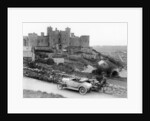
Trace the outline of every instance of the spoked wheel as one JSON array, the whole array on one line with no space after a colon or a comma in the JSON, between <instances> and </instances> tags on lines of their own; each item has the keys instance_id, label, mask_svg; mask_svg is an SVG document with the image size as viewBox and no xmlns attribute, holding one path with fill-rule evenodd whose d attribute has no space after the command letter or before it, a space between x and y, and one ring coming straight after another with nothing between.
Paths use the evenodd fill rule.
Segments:
<instances>
[{"instance_id":1,"label":"spoked wheel","mask_svg":"<svg viewBox=\"0 0 150 121\"><path fill-rule=\"evenodd\" d=\"M79 93L82 95L86 94L87 93L87 89L84 87L80 87L79 89Z\"/></svg>"},{"instance_id":2,"label":"spoked wheel","mask_svg":"<svg viewBox=\"0 0 150 121\"><path fill-rule=\"evenodd\" d=\"M62 84L58 84L57 87L60 91L61 90L63 89L63 85Z\"/></svg>"}]
</instances>

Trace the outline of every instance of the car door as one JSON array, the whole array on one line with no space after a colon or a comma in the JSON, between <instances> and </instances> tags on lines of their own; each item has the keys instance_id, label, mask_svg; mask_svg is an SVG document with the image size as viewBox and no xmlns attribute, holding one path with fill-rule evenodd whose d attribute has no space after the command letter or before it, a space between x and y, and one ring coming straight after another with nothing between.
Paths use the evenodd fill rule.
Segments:
<instances>
[{"instance_id":1,"label":"car door","mask_svg":"<svg viewBox=\"0 0 150 121\"><path fill-rule=\"evenodd\" d=\"M73 80L73 84L74 88L78 88L80 84L80 82L76 80Z\"/></svg>"},{"instance_id":2,"label":"car door","mask_svg":"<svg viewBox=\"0 0 150 121\"><path fill-rule=\"evenodd\" d=\"M72 79L69 79L69 81L68 79L66 83L68 87L74 87L74 83Z\"/></svg>"}]
</instances>

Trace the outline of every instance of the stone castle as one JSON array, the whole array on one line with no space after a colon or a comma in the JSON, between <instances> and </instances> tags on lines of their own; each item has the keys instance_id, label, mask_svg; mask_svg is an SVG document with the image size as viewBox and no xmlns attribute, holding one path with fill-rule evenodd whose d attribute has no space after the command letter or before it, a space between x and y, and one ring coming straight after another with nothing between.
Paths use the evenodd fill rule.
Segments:
<instances>
[{"instance_id":1,"label":"stone castle","mask_svg":"<svg viewBox=\"0 0 150 121\"><path fill-rule=\"evenodd\" d=\"M57 30L57 27L54 31L52 27L47 27L47 35L44 35L44 34L42 31L40 36L35 33L29 33L28 36L24 36L23 39L23 44L24 46L33 47L48 47L52 49L61 50L62 50L68 47L81 47L85 48L89 47L89 37L88 35L84 35L79 37L74 35L74 33L71 33L71 29L67 27L65 30L66 31Z\"/></svg>"}]
</instances>

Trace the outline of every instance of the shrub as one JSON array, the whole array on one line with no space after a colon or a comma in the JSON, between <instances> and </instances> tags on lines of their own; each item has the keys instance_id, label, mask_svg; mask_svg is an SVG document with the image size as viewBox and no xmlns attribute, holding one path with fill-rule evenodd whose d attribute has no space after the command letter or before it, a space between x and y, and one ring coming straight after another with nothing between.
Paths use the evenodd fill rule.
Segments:
<instances>
[{"instance_id":1,"label":"shrub","mask_svg":"<svg viewBox=\"0 0 150 121\"><path fill-rule=\"evenodd\" d=\"M30 68L36 68L36 66L35 62L29 62L28 65Z\"/></svg>"},{"instance_id":2,"label":"shrub","mask_svg":"<svg viewBox=\"0 0 150 121\"><path fill-rule=\"evenodd\" d=\"M101 75L103 71L104 72L108 75L106 76L110 76L111 73L113 68L110 67L108 68L107 69L98 67L97 69L92 71L93 74L97 75Z\"/></svg>"},{"instance_id":3,"label":"shrub","mask_svg":"<svg viewBox=\"0 0 150 121\"><path fill-rule=\"evenodd\" d=\"M49 59L38 59L34 62L47 64L49 65L53 65L55 63L53 59L47 58Z\"/></svg>"},{"instance_id":4,"label":"shrub","mask_svg":"<svg viewBox=\"0 0 150 121\"><path fill-rule=\"evenodd\" d=\"M62 63L57 64L60 66L61 66L65 65Z\"/></svg>"},{"instance_id":5,"label":"shrub","mask_svg":"<svg viewBox=\"0 0 150 121\"><path fill-rule=\"evenodd\" d=\"M53 59L47 59L47 64L49 65L53 65L55 63Z\"/></svg>"},{"instance_id":6,"label":"shrub","mask_svg":"<svg viewBox=\"0 0 150 121\"><path fill-rule=\"evenodd\" d=\"M47 58L48 56L48 55L44 53L36 52L36 56L38 56L40 58Z\"/></svg>"}]
</instances>

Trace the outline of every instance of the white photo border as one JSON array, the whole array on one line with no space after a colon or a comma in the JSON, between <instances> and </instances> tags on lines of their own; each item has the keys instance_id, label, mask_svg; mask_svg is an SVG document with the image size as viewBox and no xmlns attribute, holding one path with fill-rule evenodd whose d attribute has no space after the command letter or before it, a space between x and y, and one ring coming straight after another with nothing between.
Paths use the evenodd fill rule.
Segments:
<instances>
[{"instance_id":1,"label":"white photo border","mask_svg":"<svg viewBox=\"0 0 150 121\"><path fill-rule=\"evenodd\" d=\"M8 86L7 84L8 90L8 113L142 113L142 8L8 8ZM25 22L69 22L79 22L128 22L128 63L127 61L128 67L128 98L100 99L76 99L64 98L40 99L34 98L36 99L27 99L23 98L22 94L23 92L22 88L23 68L23 54L22 50L23 45L22 36L22 23Z\"/></svg>"}]
</instances>

